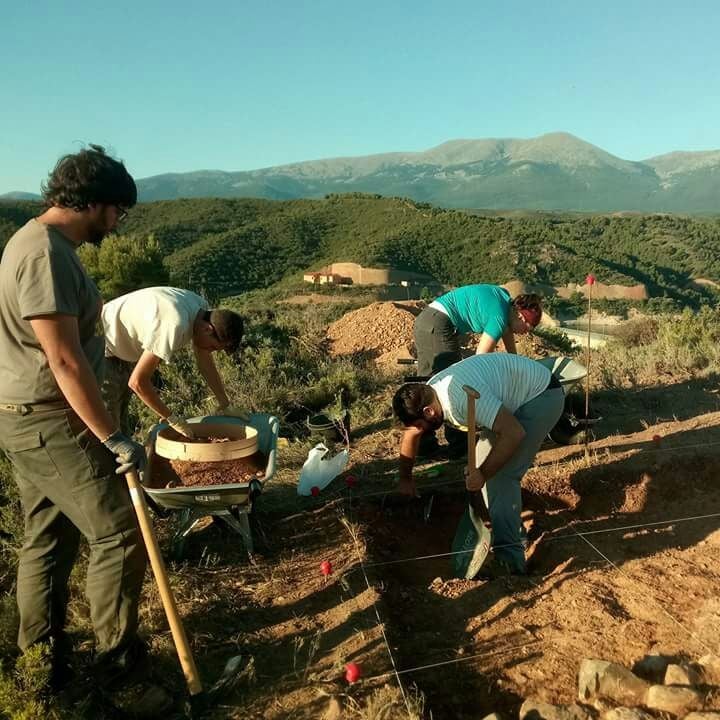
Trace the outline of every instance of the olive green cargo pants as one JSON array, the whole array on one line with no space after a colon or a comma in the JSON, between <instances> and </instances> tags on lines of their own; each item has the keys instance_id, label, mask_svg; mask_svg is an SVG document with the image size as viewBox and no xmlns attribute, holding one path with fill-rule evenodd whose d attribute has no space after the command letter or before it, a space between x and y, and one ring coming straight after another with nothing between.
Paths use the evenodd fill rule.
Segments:
<instances>
[{"instance_id":1,"label":"olive green cargo pants","mask_svg":"<svg viewBox=\"0 0 720 720\"><path fill-rule=\"evenodd\" d=\"M116 464L114 457L85 426L73 410L55 406L19 406L15 412L0 408L0 446L12 463L24 510L25 536L19 556L17 596L20 613L19 646L23 650L35 643L58 636L65 624L69 577L76 558L81 533L90 545L86 587L98 653L109 652L134 640L137 628L138 603L146 562L146 556L124 478L115 474Z\"/></svg>"}]
</instances>

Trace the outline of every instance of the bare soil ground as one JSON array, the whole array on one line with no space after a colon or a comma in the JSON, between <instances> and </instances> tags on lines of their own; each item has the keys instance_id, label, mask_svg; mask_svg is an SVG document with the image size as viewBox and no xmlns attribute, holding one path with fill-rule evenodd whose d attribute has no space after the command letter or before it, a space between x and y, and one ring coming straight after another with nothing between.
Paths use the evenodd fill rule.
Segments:
<instances>
[{"instance_id":1,"label":"bare soil ground","mask_svg":"<svg viewBox=\"0 0 720 720\"><path fill-rule=\"evenodd\" d=\"M575 700L578 664L588 656L630 665L650 651L694 660L708 652L719 653L720 509L716 471L720 445L720 414L714 389L696 381L627 395L624 403L599 398L605 419L587 450L582 446L544 447L524 482L525 519L530 535L530 576L473 582L452 579L449 548L463 505L461 460L420 468L419 491L436 493L430 518L398 508L387 499L395 483L397 436L386 417L356 431L351 455L356 483L351 492L340 478L317 498L295 497L296 473L278 474L258 502L254 523L259 548L250 564L238 538L213 526L191 538L188 559L172 567L203 676L217 677L226 658L240 651L254 666L234 694L212 712L215 718L321 718L339 703L345 717L412 718L397 688L400 681L412 711L417 693L424 697L427 718L481 718L493 711L515 713L523 700L530 697L564 704ZM383 715L367 706L380 688L393 688L395 703ZM345 662L359 662L364 678L351 686L343 678ZM333 573L324 578L319 564L330 560ZM159 522L166 532L172 521Z\"/></svg>"}]
</instances>

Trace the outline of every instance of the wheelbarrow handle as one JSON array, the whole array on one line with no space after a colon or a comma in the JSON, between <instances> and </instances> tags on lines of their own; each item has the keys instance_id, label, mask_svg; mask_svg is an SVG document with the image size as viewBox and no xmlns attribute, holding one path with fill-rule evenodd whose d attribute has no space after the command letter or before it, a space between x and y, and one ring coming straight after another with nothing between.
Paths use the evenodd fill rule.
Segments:
<instances>
[{"instance_id":1,"label":"wheelbarrow handle","mask_svg":"<svg viewBox=\"0 0 720 720\"><path fill-rule=\"evenodd\" d=\"M165 613L167 618L182 670L191 696L201 695L203 688L169 582L165 566L153 528L143 490L136 470L132 470L125 475L131 499L138 521Z\"/></svg>"}]
</instances>

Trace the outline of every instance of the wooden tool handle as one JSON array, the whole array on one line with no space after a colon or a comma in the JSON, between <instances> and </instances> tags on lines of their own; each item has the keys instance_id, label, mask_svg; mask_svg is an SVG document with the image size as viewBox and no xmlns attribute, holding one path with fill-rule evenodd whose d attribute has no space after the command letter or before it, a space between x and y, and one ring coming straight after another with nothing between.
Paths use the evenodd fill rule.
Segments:
<instances>
[{"instance_id":1,"label":"wooden tool handle","mask_svg":"<svg viewBox=\"0 0 720 720\"><path fill-rule=\"evenodd\" d=\"M466 409L468 433L468 472L475 469L476 455L476 438L475 400L480 398L479 393L473 388L467 385L463 385L463 389L466 393L467 397L467 409Z\"/></svg>"},{"instance_id":2,"label":"wooden tool handle","mask_svg":"<svg viewBox=\"0 0 720 720\"><path fill-rule=\"evenodd\" d=\"M143 491L136 471L132 470L125 475L132 501L157 585L179 659L191 697L202 693L203 689L200 679L169 583L165 566L152 525Z\"/></svg>"}]
</instances>

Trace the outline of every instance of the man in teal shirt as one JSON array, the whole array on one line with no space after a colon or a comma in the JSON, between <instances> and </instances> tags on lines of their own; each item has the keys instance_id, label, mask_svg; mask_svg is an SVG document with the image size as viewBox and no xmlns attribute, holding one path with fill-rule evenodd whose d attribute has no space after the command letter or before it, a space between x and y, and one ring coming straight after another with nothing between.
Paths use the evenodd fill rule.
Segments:
<instances>
[{"instance_id":1,"label":"man in teal shirt","mask_svg":"<svg viewBox=\"0 0 720 720\"><path fill-rule=\"evenodd\" d=\"M471 332L481 336L477 348L477 354L492 353L501 338L507 352L516 353L514 335L530 332L540 321L542 314L541 298L535 294L521 295L512 300L508 291L501 287L487 284L475 284L461 287L442 295L425 308L415 321L414 332L418 361L418 376L430 376L460 360L460 337Z\"/></svg>"},{"instance_id":2,"label":"man in teal shirt","mask_svg":"<svg viewBox=\"0 0 720 720\"><path fill-rule=\"evenodd\" d=\"M541 297L534 294L519 295L512 300L508 291L498 285L476 284L457 288L441 296L428 305L415 320L414 333L418 363L418 377L430 377L462 359L460 343L462 336L472 332L480 336L475 354L493 353L500 338L507 352L516 354L514 335L528 333L539 323L542 315ZM420 445L421 455L430 455L437 451L438 445L434 432L427 431ZM446 438L450 445L462 450L465 440L464 434L446 427Z\"/></svg>"}]
</instances>

